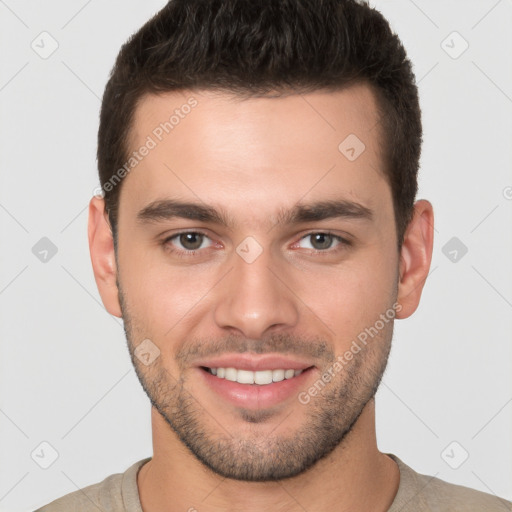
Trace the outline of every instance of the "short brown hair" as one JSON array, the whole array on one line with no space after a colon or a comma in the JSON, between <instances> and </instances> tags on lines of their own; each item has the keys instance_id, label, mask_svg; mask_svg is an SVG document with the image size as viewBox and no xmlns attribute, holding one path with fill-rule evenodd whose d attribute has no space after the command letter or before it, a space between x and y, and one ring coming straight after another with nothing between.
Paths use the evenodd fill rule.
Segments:
<instances>
[{"instance_id":1,"label":"short brown hair","mask_svg":"<svg viewBox=\"0 0 512 512\"><path fill-rule=\"evenodd\" d=\"M97 152L99 175L114 238L116 242L119 195L122 183L117 186L105 186L125 163L129 155L128 141L137 103L145 94L197 89L226 91L244 97L266 96L277 91L303 93L319 90L338 90L356 83L368 83L375 92L379 108L383 155L383 172L391 186L399 250L407 226L412 217L417 187L417 176L422 138L421 114L415 77L403 46L383 16L365 2L353 0L209 0L172 0L127 41L121 49L105 89L101 109Z\"/></svg>"}]
</instances>

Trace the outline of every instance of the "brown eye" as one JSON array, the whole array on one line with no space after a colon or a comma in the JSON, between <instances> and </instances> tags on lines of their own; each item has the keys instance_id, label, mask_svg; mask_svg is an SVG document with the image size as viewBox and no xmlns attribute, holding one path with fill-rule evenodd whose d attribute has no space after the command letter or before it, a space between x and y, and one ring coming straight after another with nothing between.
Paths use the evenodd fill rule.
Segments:
<instances>
[{"instance_id":1,"label":"brown eye","mask_svg":"<svg viewBox=\"0 0 512 512\"><path fill-rule=\"evenodd\" d=\"M200 248L204 240L204 235L197 233L191 232L189 233L183 233L179 235L179 241L183 248L187 250L196 250Z\"/></svg>"},{"instance_id":2,"label":"brown eye","mask_svg":"<svg viewBox=\"0 0 512 512\"><path fill-rule=\"evenodd\" d=\"M329 249L333 242L333 236L329 234L323 233L314 233L316 234L309 235L311 240L311 244L314 249L318 250L322 250Z\"/></svg>"},{"instance_id":3,"label":"brown eye","mask_svg":"<svg viewBox=\"0 0 512 512\"><path fill-rule=\"evenodd\" d=\"M178 233L166 239L163 243L174 251L177 252L185 253L207 248L213 244L212 240L205 234L198 232L187 231L187 232Z\"/></svg>"},{"instance_id":4,"label":"brown eye","mask_svg":"<svg viewBox=\"0 0 512 512\"><path fill-rule=\"evenodd\" d=\"M339 236L325 232L317 232L315 233L311 233L303 237L299 242L299 247L316 251L322 251L326 252L330 249L341 248L340 246L350 246L349 242Z\"/></svg>"}]
</instances>

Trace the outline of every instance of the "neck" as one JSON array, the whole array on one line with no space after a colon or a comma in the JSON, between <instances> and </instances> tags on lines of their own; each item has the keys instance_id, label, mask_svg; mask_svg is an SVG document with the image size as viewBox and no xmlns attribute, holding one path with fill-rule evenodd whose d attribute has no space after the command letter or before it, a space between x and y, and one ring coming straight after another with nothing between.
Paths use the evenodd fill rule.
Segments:
<instances>
[{"instance_id":1,"label":"neck","mask_svg":"<svg viewBox=\"0 0 512 512\"><path fill-rule=\"evenodd\" d=\"M246 482L223 478L202 465L182 443L158 412L152 407L152 423L154 456L139 471L137 482L143 512L155 512L192 511L209 512L243 510L247 512L266 510L286 510L292 512L340 511L359 510L387 511L397 493L400 478L398 468L392 459L378 451L375 430L375 407L372 399L364 409L356 423L338 447L307 471L295 477L275 482Z\"/></svg>"}]
</instances>

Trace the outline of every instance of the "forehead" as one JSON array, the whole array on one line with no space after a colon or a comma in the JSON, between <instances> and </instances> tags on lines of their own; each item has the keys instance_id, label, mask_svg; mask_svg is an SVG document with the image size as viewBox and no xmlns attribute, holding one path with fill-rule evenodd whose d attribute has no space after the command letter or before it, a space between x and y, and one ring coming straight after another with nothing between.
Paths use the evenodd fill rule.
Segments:
<instances>
[{"instance_id":1,"label":"forehead","mask_svg":"<svg viewBox=\"0 0 512 512\"><path fill-rule=\"evenodd\" d=\"M357 85L340 91L332 92L318 91L281 97L247 98L243 99L232 94L209 91L183 91L144 96L136 108L129 143L131 150L137 153L137 162L124 180L120 202L127 201L136 209L151 201L173 197L199 200L212 206L234 204L243 200L245 211L274 207L278 211L303 199L315 200L337 198L342 194L348 199L355 199L369 207L380 208L391 202L390 190L384 175L380 148L379 119L375 97L368 85Z\"/></svg>"}]
</instances>

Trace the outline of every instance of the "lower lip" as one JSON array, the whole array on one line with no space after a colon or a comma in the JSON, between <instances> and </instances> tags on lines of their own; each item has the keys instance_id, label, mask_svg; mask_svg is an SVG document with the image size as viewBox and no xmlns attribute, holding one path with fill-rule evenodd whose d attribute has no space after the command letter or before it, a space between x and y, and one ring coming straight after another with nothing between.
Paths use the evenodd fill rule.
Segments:
<instances>
[{"instance_id":1,"label":"lower lip","mask_svg":"<svg viewBox=\"0 0 512 512\"><path fill-rule=\"evenodd\" d=\"M230 381L224 378L220 378L215 376L208 371L198 368L199 373L201 374L207 385L223 398L237 406L252 409L261 409L271 407L278 404L283 401L297 395L299 391L305 389L305 383L314 368L310 368L303 370L301 374L292 378L264 385L250 384L241 384L235 381Z\"/></svg>"}]
</instances>

